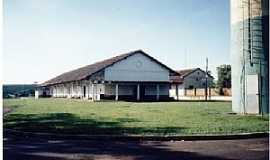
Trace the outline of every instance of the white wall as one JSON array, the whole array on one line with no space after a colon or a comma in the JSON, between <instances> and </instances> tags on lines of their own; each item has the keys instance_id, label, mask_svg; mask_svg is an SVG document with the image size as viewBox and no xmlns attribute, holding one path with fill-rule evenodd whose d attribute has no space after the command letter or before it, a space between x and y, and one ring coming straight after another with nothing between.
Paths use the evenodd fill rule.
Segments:
<instances>
[{"instance_id":1,"label":"white wall","mask_svg":"<svg viewBox=\"0 0 270 160\"><path fill-rule=\"evenodd\" d=\"M170 97L174 97L174 99L177 99L176 90L176 85L178 85L178 96L181 97L179 96L184 96L184 85L182 84L175 84L171 85L171 88L169 92L170 92Z\"/></svg>"},{"instance_id":2,"label":"white wall","mask_svg":"<svg viewBox=\"0 0 270 160\"><path fill-rule=\"evenodd\" d=\"M63 85L63 84L52 86L50 88L52 92L52 96L55 97L77 98L86 98L86 99L95 97L96 100L99 100L100 94L113 95L115 95L115 84L96 84L92 85L92 83L85 81L80 81L82 82L70 83ZM121 95L128 95L130 96L136 94L137 84L118 84L118 94ZM145 95L156 95L157 93L157 85L155 84L144 84L145 90ZM159 95L169 95L169 84L159 84ZM86 93L85 97L83 97L84 93L83 94L84 90L83 89L84 85L86 88ZM93 89L92 91L92 87L94 87ZM69 90L70 87L70 92ZM94 90L94 95L93 93Z\"/></svg>"},{"instance_id":3,"label":"white wall","mask_svg":"<svg viewBox=\"0 0 270 160\"><path fill-rule=\"evenodd\" d=\"M55 86L50 86L51 94L52 97L59 97L76 98L91 98L94 96L99 97L100 95L105 93L105 89L104 84L94 84L94 94L93 96L92 83L89 81L84 80L86 81L75 82L63 84L53 85ZM84 95L84 85L86 88L86 93L85 97L83 97Z\"/></svg>"},{"instance_id":4,"label":"white wall","mask_svg":"<svg viewBox=\"0 0 270 160\"><path fill-rule=\"evenodd\" d=\"M184 78L184 84L185 88L189 88L189 86L193 86L193 88L204 88L205 86L205 72L204 72L200 70L196 70L196 71L190 74ZM208 77L208 85L212 84L213 79L210 77Z\"/></svg>"},{"instance_id":5,"label":"white wall","mask_svg":"<svg viewBox=\"0 0 270 160\"><path fill-rule=\"evenodd\" d=\"M161 81L168 82L169 80L169 71L149 58L140 53L136 54L134 54L134 55L111 66L105 69L105 80L110 81L154 81L152 82Z\"/></svg>"}]
</instances>

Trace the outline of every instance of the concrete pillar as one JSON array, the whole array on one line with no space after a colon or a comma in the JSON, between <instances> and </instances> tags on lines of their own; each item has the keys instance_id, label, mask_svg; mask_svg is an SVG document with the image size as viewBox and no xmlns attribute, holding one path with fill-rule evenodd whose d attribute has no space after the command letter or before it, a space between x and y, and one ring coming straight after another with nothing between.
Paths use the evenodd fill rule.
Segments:
<instances>
[{"instance_id":1,"label":"concrete pillar","mask_svg":"<svg viewBox=\"0 0 270 160\"><path fill-rule=\"evenodd\" d=\"M77 98L80 98L80 83L78 81L77 85L76 90L77 88Z\"/></svg>"},{"instance_id":2,"label":"concrete pillar","mask_svg":"<svg viewBox=\"0 0 270 160\"><path fill-rule=\"evenodd\" d=\"M118 84L116 84L115 87L115 100L118 101Z\"/></svg>"},{"instance_id":3,"label":"concrete pillar","mask_svg":"<svg viewBox=\"0 0 270 160\"><path fill-rule=\"evenodd\" d=\"M58 87L54 86L54 97L57 97L57 88Z\"/></svg>"},{"instance_id":4,"label":"concrete pillar","mask_svg":"<svg viewBox=\"0 0 270 160\"><path fill-rule=\"evenodd\" d=\"M179 93L178 84L176 84L176 100L179 100Z\"/></svg>"},{"instance_id":5,"label":"concrete pillar","mask_svg":"<svg viewBox=\"0 0 270 160\"><path fill-rule=\"evenodd\" d=\"M156 96L156 100L159 101L160 93L159 83L158 85L157 83L156 88L156 92L157 90Z\"/></svg>"},{"instance_id":6,"label":"concrete pillar","mask_svg":"<svg viewBox=\"0 0 270 160\"><path fill-rule=\"evenodd\" d=\"M70 88L71 86L70 91L70 96L72 99L73 95L73 82L71 82L71 84Z\"/></svg>"},{"instance_id":7,"label":"concrete pillar","mask_svg":"<svg viewBox=\"0 0 270 160\"><path fill-rule=\"evenodd\" d=\"M60 92L59 88L60 87L56 86L56 97L58 97Z\"/></svg>"},{"instance_id":8,"label":"concrete pillar","mask_svg":"<svg viewBox=\"0 0 270 160\"><path fill-rule=\"evenodd\" d=\"M57 86L58 91L57 96L57 97L61 97L61 93L62 93L61 89L61 85Z\"/></svg>"},{"instance_id":9,"label":"concrete pillar","mask_svg":"<svg viewBox=\"0 0 270 160\"><path fill-rule=\"evenodd\" d=\"M69 82L67 85L67 97L70 98L71 98L71 84Z\"/></svg>"},{"instance_id":10,"label":"concrete pillar","mask_svg":"<svg viewBox=\"0 0 270 160\"><path fill-rule=\"evenodd\" d=\"M137 84L137 101L141 100L140 99L140 84Z\"/></svg>"},{"instance_id":11,"label":"concrete pillar","mask_svg":"<svg viewBox=\"0 0 270 160\"><path fill-rule=\"evenodd\" d=\"M37 88L35 91L35 99L38 99L39 97L39 92Z\"/></svg>"},{"instance_id":12,"label":"concrete pillar","mask_svg":"<svg viewBox=\"0 0 270 160\"><path fill-rule=\"evenodd\" d=\"M77 83L76 88L76 93L78 99L80 96L80 85L81 84Z\"/></svg>"},{"instance_id":13,"label":"concrete pillar","mask_svg":"<svg viewBox=\"0 0 270 160\"><path fill-rule=\"evenodd\" d=\"M64 96L64 87L65 86L61 85L61 98L65 97Z\"/></svg>"},{"instance_id":14,"label":"concrete pillar","mask_svg":"<svg viewBox=\"0 0 270 160\"><path fill-rule=\"evenodd\" d=\"M96 100L95 99L94 92L94 84L92 82L92 88L91 86L92 92L92 101Z\"/></svg>"},{"instance_id":15,"label":"concrete pillar","mask_svg":"<svg viewBox=\"0 0 270 160\"><path fill-rule=\"evenodd\" d=\"M83 99L83 85L81 81L80 90L80 98Z\"/></svg>"},{"instance_id":16,"label":"concrete pillar","mask_svg":"<svg viewBox=\"0 0 270 160\"><path fill-rule=\"evenodd\" d=\"M89 83L87 89L88 87L88 100L90 97L90 89L91 85Z\"/></svg>"},{"instance_id":17,"label":"concrete pillar","mask_svg":"<svg viewBox=\"0 0 270 160\"><path fill-rule=\"evenodd\" d=\"M63 85L61 85L62 92L61 97L63 98L65 95L65 86Z\"/></svg>"},{"instance_id":18,"label":"concrete pillar","mask_svg":"<svg viewBox=\"0 0 270 160\"><path fill-rule=\"evenodd\" d=\"M59 93L57 86L55 86L55 97L59 96L58 95L58 91Z\"/></svg>"},{"instance_id":19,"label":"concrete pillar","mask_svg":"<svg viewBox=\"0 0 270 160\"><path fill-rule=\"evenodd\" d=\"M57 87L57 97L60 97L61 95L61 88L59 84Z\"/></svg>"},{"instance_id":20,"label":"concrete pillar","mask_svg":"<svg viewBox=\"0 0 270 160\"><path fill-rule=\"evenodd\" d=\"M95 87L96 87L95 92L96 90L96 100L99 101L100 101L100 97L99 84L96 84Z\"/></svg>"},{"instance_id":21,"label":"concrete pillar","mask_svg":"<svg viewBox=\"0 0 270 160\"><path fill-rule=\"evenodd\" d=\"M66 99L68 94L67 89L68 85L66 83L64 86L64 96Z\"/></svg>"}]
</instances>

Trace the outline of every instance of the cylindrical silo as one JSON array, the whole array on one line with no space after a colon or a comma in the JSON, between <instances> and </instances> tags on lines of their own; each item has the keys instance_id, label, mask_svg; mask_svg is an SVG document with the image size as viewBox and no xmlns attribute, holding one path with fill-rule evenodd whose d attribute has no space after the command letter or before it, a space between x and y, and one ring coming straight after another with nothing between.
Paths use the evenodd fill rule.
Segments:
<instances>
[{"instance_id":1,"label":"cylindrical silo","mask_svg":"<svg viewBox=\"0 0 270 160\"><path fill-rule=\"evenodd\" d=\"M231 51L232 73L232 110L237 113L269 113L269 0L231 0Z\"/></svg>"}]
</instances>

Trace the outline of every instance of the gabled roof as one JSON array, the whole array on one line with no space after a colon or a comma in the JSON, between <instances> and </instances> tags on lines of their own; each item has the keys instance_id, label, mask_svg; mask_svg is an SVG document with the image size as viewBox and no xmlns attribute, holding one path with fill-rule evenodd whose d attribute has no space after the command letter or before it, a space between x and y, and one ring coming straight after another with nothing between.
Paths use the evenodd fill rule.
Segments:
<instances>
[{"instance_id":1,"label":"gabled roof","mask_svg":"<svg viewBox=\"0 0 270 160\"><path fill-rule=\"evenodd\" d=\"M185 77L198 70L200 70L205 73L205 71L199 68L193 68L189 69L177 70L176 71L179 75L170 76L170 79L171 83L183 83ZM214 77L212 76L211 76L208 72L208 76L212 78Z\"/></svg>"},{"instance_id":2,"label":"gabled roof","mask_svg":"<svg viewBox=\"0 0 270 160\"><path fill-rule=\"evenodd\" d=\"M198 69L199 68L193 68L189 69L177 70L175 71L180 74L182 77L186 77L184 76L188 75Z\"/></svg>"},{"instance_id":3,"label":"gabled roof","mask_svg":"<svg viewBox=\"0 0 270 160\"><path fill-rule=\"evenodd\" d=\"M112 65L129 57L135 54L140 53L148 57L154 61L159 64L163 67L167 69L173 74L179 74L154 58L150 56L141 50L137 50L135 51L134 51L117 56L98 62L70 71L62 74L58 76L43 83L42 86L44 86L62 83L68 82L77 81L85 79L90 76Z\"/></svg>"},{"instance_id":4,"label":"gabled roof","mask_svg":"<svg viewBox=\"0 0 270 160\"><path fill-rule=\"evenodd\" d=\"M191 69L177 70L175 71L180 74L183 78L196 71L199 70L205 73L207 73L205 71L200 68L191 68ZM209 77L213 78L213 76L208 73L207 72L208 76Z\"/></svg>"}]
</instances>

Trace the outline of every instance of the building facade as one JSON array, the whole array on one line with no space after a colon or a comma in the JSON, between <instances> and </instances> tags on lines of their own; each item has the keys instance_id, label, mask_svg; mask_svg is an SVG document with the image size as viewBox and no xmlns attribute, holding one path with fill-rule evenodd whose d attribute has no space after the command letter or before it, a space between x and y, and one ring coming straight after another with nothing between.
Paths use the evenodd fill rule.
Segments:
<instances>
[{"instance_id":1,"label":"building facade","mask_svg":"<svg viewBox=\"0 0 270 160\"><path fill-rule=\"evenodd\" d=\"M172 97L175 99L179 99L179 97L187 96L185 91L188 89L201 89L206 87L206 82L208 87L209 87L213 84L213 80L214 78L209 74L207 74L207 83L206 80L206 72L199 68L195 68L191 69L181 70L175 71L180 75L172 76L171 75L171 80L170 97Z\"/></svg>"},{"instance_id":2,"label":"building facade","mask_svg":"<svg viewBox=\"0 0 270 160\"><path fill-rule=\"evenodd\" d=\"M54 97L90 99L94 101L104 99L127 100L147 101L160 100L169 100L170 76L179 74L144 52L139 50L124 54L99 62L87 66L65 73L50 80L42 84L42 93Z\"/></svg>"}]
</instances>

